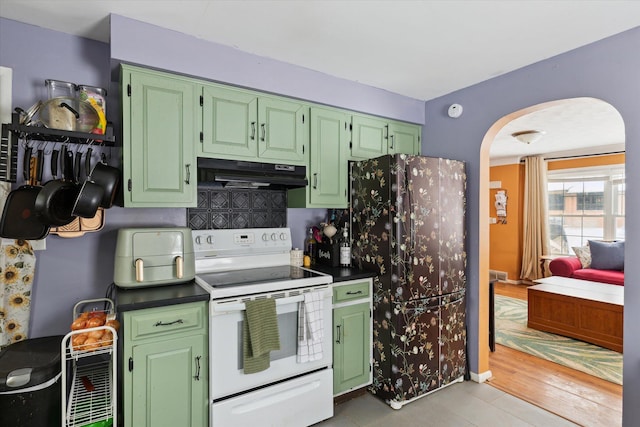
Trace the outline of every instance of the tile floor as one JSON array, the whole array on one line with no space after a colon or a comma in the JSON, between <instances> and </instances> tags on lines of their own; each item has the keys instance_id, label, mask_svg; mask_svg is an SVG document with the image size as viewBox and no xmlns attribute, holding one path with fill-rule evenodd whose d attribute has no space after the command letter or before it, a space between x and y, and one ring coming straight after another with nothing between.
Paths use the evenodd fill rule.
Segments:
<instances>
[{"instance_id":1,"label":"tile floor","mask_svg":"<svg viewBox=\"0 0 640 427\"><path fill-rule=\"evenodd\" d=\"M334 407L334 417L314 426L319 427L369 427L382 426L386 427L407 426L416 427L420 426L447 427L483 426L498 427L541 426L547 427L576 426L573 423L503 392L489 385L468 381L454 384L444 389L423 397L405 406L399 410L394 410L377 398L368 393Z\"/></svg>"}]
</instances>

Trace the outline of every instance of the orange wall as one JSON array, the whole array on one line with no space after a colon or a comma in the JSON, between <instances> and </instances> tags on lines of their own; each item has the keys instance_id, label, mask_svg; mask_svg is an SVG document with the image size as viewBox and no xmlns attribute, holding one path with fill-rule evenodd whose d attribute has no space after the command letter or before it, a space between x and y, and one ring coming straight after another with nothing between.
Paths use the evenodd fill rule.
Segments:
<instances>
[{"instance_id":1,"label":"orange wall","mask_svg":"<svg viewBox=\"0 0 640 427\"><path fill-rule=\"evenodd\" d=\"M507 191L507 224L490 224L490 269L507 272L509 280L520 280L522 245L522 217L524 201L524 164L512 164L511 165L495 166L490 168L490 181L501 181L502 189ZM601 166L625 163L625 154L616 154L615 155L599 156L560 160L548 160L547 165L548 170L567 169L594 166ZM490 216L496 218L496 210L494 205L496 189L490 189Z\"/></svg>"},{"instance_id":2,"label":"orange wall","mask_svg":"<svg viewBox=\"0 0 640 427\"><path fill-rule=\"evenodd\" d=\"M625 164L625 154L613 154L615 155L597 156L585 158L581 158L561 160L548 160L548 170L567 169L584 167L595 166L599 166L619 164Z\"/></svg>"},{"instance_id":3,"label":"orange wall","mask_svg":"<svg viewBox=\"0 0 640 427\"><path fill-rule=\"evenodd\" d=\"M509 165L490 167L490 181L501 181L501 189L490 189L490 217L496 218L495 193L499 190L505 190L507 197L507 216L506 224L499 223L490 225L490 270L494 270L506 272L509 280L519 280L521 267L522 241L522 211L524 183L524 164L513 164Z\"/></svg>"}]
</instances>

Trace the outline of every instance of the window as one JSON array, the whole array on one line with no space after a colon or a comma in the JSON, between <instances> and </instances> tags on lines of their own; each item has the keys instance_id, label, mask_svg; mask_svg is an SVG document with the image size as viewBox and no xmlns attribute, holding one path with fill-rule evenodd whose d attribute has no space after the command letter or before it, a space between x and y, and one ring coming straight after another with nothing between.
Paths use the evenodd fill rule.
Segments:
<instances>
[{"instance_id":1,"label":"window","mask_svg":"<svg viewBox=\"0 0 640 427\"><path fill-rule=\"evenodd\" d=\"M572 246L585 246L588 240L623 240L625 225L625 186L624 165L615 166L548 171L548 210L549 218L550 250L552 254L565 255L572 254Z\"/></svg>"}]
</instances>

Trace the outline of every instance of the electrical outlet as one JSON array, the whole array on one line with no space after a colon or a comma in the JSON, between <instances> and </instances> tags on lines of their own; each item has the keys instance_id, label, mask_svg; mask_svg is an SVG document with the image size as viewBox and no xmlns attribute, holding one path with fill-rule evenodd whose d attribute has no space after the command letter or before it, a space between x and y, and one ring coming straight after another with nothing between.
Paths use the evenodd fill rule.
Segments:
<instances>
[{"instance_id":1,"label":"electrical outlet","mask_svg":"<svg viewBox=\"0 0 640 427\"><path fill-rule=\"evenodd\" d=\"M47 249L46 248L46 237L45 239L35 240L30 240L30 243L34 251L43 250Z\"/></svg>"}]
</instances>

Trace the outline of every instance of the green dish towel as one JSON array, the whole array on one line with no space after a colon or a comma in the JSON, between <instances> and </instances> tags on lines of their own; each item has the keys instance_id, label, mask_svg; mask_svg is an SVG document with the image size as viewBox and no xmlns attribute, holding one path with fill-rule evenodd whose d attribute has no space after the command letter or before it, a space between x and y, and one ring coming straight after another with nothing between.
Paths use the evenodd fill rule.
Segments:
<instances>
[{"instance_id":1,"label":"green dish towel","mask_svg":"<svg viewBox=\"0 0 640 427\"><path fill-rule=\"evenodd\" d=\"M256 373L267 369L270 365L270 351L280 350L280 345L275 300L271 298L257 300L247 301L245 305L243 333L243 358L244 374Z\"/></svg>"}]
</instances>

